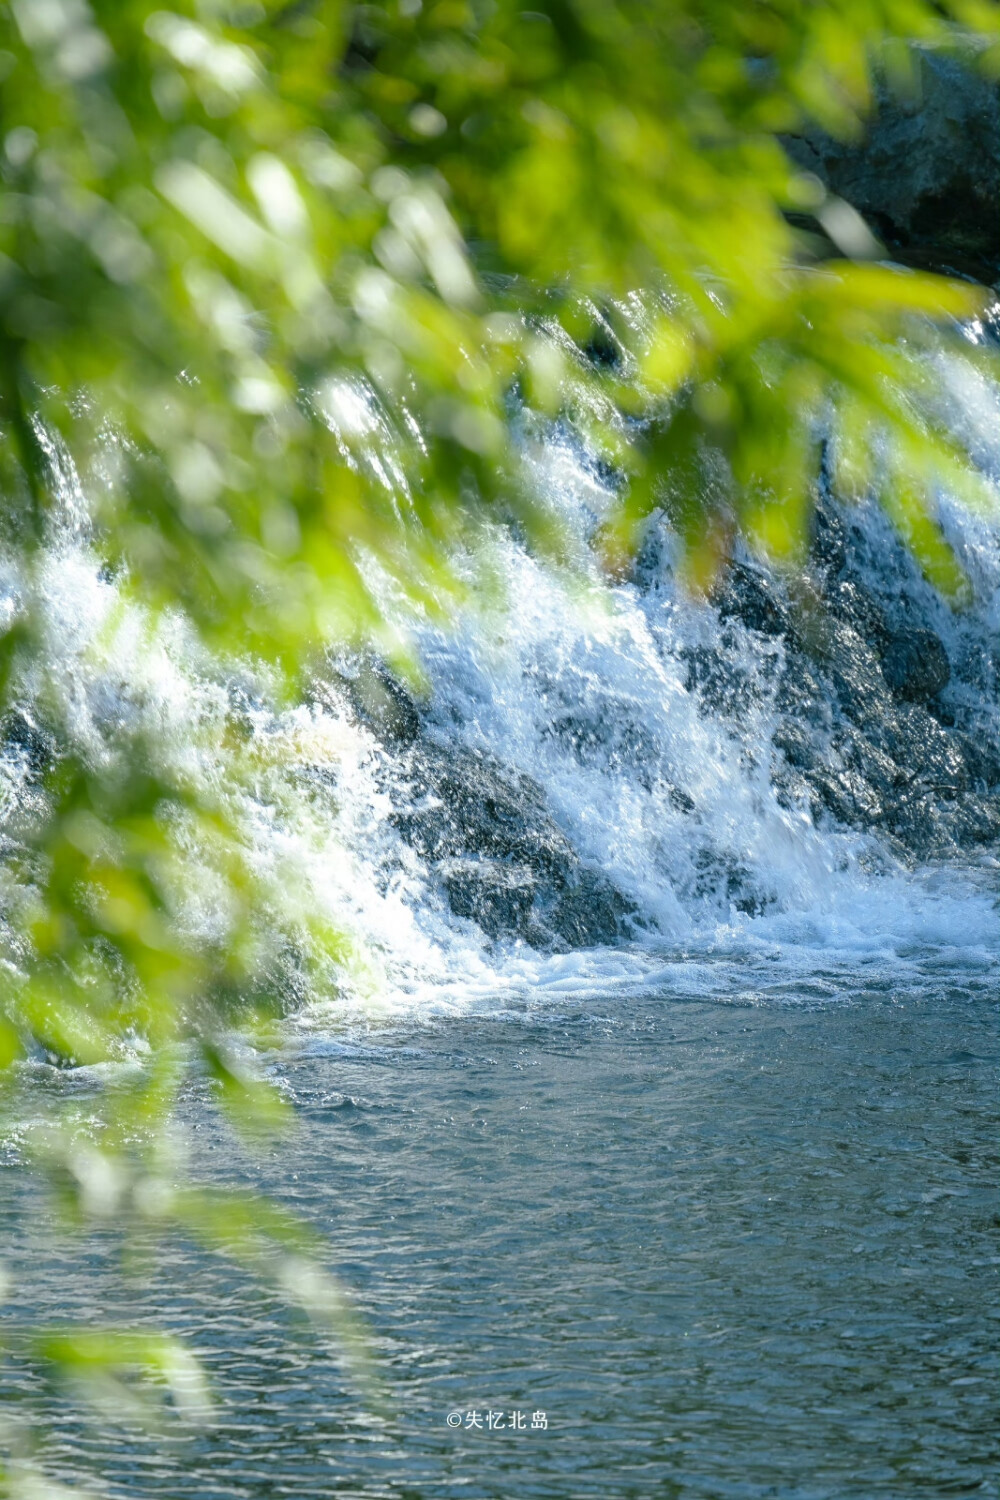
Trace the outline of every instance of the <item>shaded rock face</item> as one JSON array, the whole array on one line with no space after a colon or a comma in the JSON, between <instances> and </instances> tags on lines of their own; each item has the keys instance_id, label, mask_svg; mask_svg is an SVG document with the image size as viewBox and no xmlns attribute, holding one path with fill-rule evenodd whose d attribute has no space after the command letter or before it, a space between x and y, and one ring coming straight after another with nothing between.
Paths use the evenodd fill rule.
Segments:
<instances>
[{"instance_id":1,"label":"shaded rock face","mask_svg":"<svg viewBox=\"0 0 1000 1500\"><path fill-rule=\"evenodd\" d=\"M613 943L625 935L633 907L603 874L585 865L550 815L542 790L534 781L482 751L422 743L413 746L393 767L393 823L407 842L437 873L454 914L473 920L492 938L518 937L536 947L554 950Z\"/></svg>"},{"instance_id":2,"label":"shaded rock face","mask_svg":"<svg viewBox=\"0 0 1000 1500\"><path fill-rule=\"evenodd\" d=\"M491 940L518 939L550 952L615 943L628 935L635 907L604 874L584 863L552 816L540 785L494 755L453 743L437 744L427 736L421 708L381 659L370 655L340 659L332 676L354 718L370 731L378 745L378 778L391 803L390 823L423 861L454 915L475 922Z\"/></svg>"},{"instance_id":3,"label":"shaded rock face","mask_svg":"<svg viewBox=\"0 0 1000 1500\"><path fill-rule=\"evenodd\" d=\"M396 746L405 746L413 743L420 732L420 714L415 702L387 667L377 658L367 655L349 663L342 663L336 677L357 718L384 743Z\"/></svg>"},{"instance_id":4,"label":"shaded rock face","mask_svg":"<svg viewBox=\"0 0 1000 1500\"><path fill-rule=\"evenodd\" d=\"M948 683L950 676L950 667L945 649L939 638L931 632L919 630L906 635L896 636L889 641L881 662L882 673L891 691L900 698L917 702L926 702L937 695Z\"/></svg>"},{"instance_id":5,"label":"shaded rock face","mask_svg":"<svg viewBox=\"0 0 1000 1500\"><path fill-rule=\"evenodd\" d=\"M749 627L764 634L775 636L788 636L793 634L791 619L787 605L770 579L764 573L736 562L732 566L717 600L720 617L724 619L737 616Z\"/></svg>"},{"instance_id":6,"label":"shaded rock face","mask_svg":"<svg viewBox=\"0 0 1000 1500\"><path fill-rule=\"evenodd\" d=\"M718 606L721 619L739 618L748 630L769 639L780 633L786 650L773 701L779 714L773 737L772 781L785 805L807 805L815 819L863 829L878 829L898 851L918 858L943 857L1000 839L1000 749L977 725L959 723L960 711L942 698L954 674L943 639L920 617L916 602L899 596L899 617L893 622L867 584L847 514L823 500L812 559L795 594L811 601L805 613L777 578L745 562L735 565L719 591ZM717 666L715 676L704 671L691 682L711 713L733 713L724 691L716 685L725 675Z\"/></svg>"},{"instance_id":7,"label":"shaded rock face","mask_svg":"<svg viewBox=\"0 0 1000 1500\"><path fill-rule=\"evenodd\" d=\"M882 87L873 121L864 140L856 146L835 141L819 129L783 142L796 163L820 177L832 191L854 206L889 246L925 252L935 261L962 269L967 266L988 280L1000 270L1000 233L996 219L1000 200L1000 84L975 71L975 52L961 59L929 47L915 47L916 89L908 98L895 97Z\"/></svg>"},{"instance_id":8,"label":"shaded rock face","mask_svg":"<svg viewBox=\"0 0 1000 1500\"><path fill-rule=\"evenodd\" d=\"M56 754L55 742L35 722L27 710L18 708L11 711L0 722L0 753L16 756L23 761L29 780L38 781L50 766Z\"/></svg>"}]
</instances>

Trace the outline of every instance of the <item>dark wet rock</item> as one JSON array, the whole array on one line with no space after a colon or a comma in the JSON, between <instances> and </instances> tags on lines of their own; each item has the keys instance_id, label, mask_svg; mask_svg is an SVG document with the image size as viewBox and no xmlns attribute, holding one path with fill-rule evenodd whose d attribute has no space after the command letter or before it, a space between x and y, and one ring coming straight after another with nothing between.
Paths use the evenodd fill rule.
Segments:
<instances>
[{"instance_id":1,"label":"dark wet rock","mask_svg":"<svg viewBox=\"0 0 1000 1500\"><path fill-rule=\"evenodd\" d=\"M836 748L846 768L862 776L868 783L877 797L884 802L890 799L896 790L908 784L911 775L898 765L896 761L869 738L852 725L835 739Z\"/></svg>"},{"instance_id":2,"label":"dark wet rock","mask_svg":"<svg viewBox=\"0 0 1000 1500\"><path fill-rule=\"evenodd\" d=\"M483 751L416 743L395 768L393 822L406 841L437 869L453 912L476 922L489 937L515 936L540 947L580 947L613 942L625 934L627 921L636 909L606 877L585 864L553 820L539 784Z\"/></svg>"},{"instance_id":3,"label":"dark wet rock","mask_svg":"<svg viewBox=\"0 0 1000 1500\"><path fill-rule=\"evenodd\" d=\"M984 734L974 735L960 732L955 735L955 742L963 755L971 785L985 789L991 789L1000 785L1000 745Z\"/></svg>"},{"instance_id":4,"label":"dark wet rock","mask_svg":"<svg viewBox=\"0 0 1000 1500\"><path fill-rule=\"evenodd\" d=\"M56 743L53 737L41 726L27 709L15 708L6 714L0 722L0 752L19 760L30 780L40 780L52 763L56 755Z\"/></svg>"},{"instance_id":5,"label":"dark wet rock","mask_svg":"<svg viewBox=\"0 0 1000 1500\"><path fill-rule=\"evenodd\" d=\"M974 796L964 799L955 811L952 824L952 835L961 846L992 844L1000 840L1000 798L996 795Z\"/></svg>"},{"instance_id":6,"label":"dark wet rock","mask_svg":"<svg viewBox=\"0 0 1000 1500\"><path fill-rule=\"evenodd\" d=\"M386 745L405 746L413 744L419 735L421 724L420 713L414 700L388 667L376 657L368 656L341 666L336 674L358 719Z\"/></svg>"},{"instance_id":7,"label":"dark wet rock","mask_svg":"<svg viewBox=\"0 0 1000 1500\"><path fill-rule=\"evenodd\" d=\"M979 727L999 688L995 657L985 648L969 655L968 632L959 621L953 662L939 632L942 615L902 545L875 533L823 490L817 498L808 559L800 574L780 576L745 558L731 566L715 597L721 628L711 637L680 650L688 687L704 714L723 721L736 738L760 709L762 692L776 711L769 776L781 805L861 829L876 827L892 856L945 857L998 838L992 789L1000 787L1000 745ZM723 865L715 865L700 880L730 889Z\"/></svg>"},{"instance_id":8,"label":"dark wet rock","mask_svg":"<svg viewBox=\"0 0 1000 1500\"><path fill-rule=\"evenodd\" d=\"M805 775L780 760L771 765L771 780L779 806L789 810L798 810L812 806L814 791Z\"/></svg>"},{"instance_id":9,"label":"dark wet rock","mask_svg":"<svg viewBox=\"0 0 1000 1500\"><path fill-rule=\"evenodd\" d=\"M426 858L435 859L464 856L486 857L525 865L537 874L564 879L577 860L568 840L551 818L541 788L530 778L516 772L496 758L478 750L420 744L413 747L401 768L410 788L407 802L395 810L392 820L410 844Z\"/></svg>"},{"instance_id":10,"label":"dark wet rock","mask_svg":"<svg viewBox=\"0 0 1000 1500\"><path fill-rule=\"evenodd\" d=\"M600 712L568 711L554 714L542 731L543 737L557 738L569 746L582 763L597 753L603 764L630 768L647 788L652 784L652 770L658 757L655 738L643 724L634 704L625 699L607 697L601 703Z\"/></svg>"},{"instance_id":11,"label":"dark wet rock","mask_svg":"<svg viewBox=\"0 0 1000 1500\"><path fill-rule=\"evenodd\" d=\"M886 825L908 851L920 858L943 857L956 852L957 845L952 836L953 820L944 816L932 795L913 790L898 797L886 811Z\"/></svg>"},{"instance_id":12,"label":"dark wet rock","mask_svg":"<svg viewBox=\"0 0 1000 1500\"><path fill-rule=\"evenodd\" d=\"M444 860L439 871L452 910L456 915L475 921L489 937L498 938L507 933L528 938L534 927L531 915L536 893L537 877L528 867L471 859Z\"/></svg>"},{"instance_id":13,"label":"dark wet rock","mask_svg":"<svg viewBox=\"0 0 1000 1500\"><path fill-rule=\"evenodd\" d=\"M528 866L472 859L455 859L442 862L439 871L453 913L475 921L490 938L518 937L538 948L572 948L614 944L622 935L624 922L635 910L602 874L581 866L570 870L563 884L547 882Z\"/></svg>"},{"instance_id":14,"label":"dark wet rock","mask_svg":"<svg viewBox=\"0 0 1000 1500\"><path fill-rule=\"evenodd\" d=\"M920 858L954 853L958 844L989 841L990 818L984 811L957 818L955 806L968 790L970 779L964 747L919 704L897 703L867 684L873 667L872 659L857 651L856 641L848 641L850 663L865 670L859 678L844 676L843 661L837 692L844 699L849 684L855 695L852 702L842 702L844 719L825 750L819 738L796 720L784 721L775 733L775 743L808 785L815 815L829 814L842 824L862 828L884 826L909 850Z\"/></svg>"},{"instance_id":15,"label":"dark wet rock","mask_svg":"<svg viewBox=\"0 0 1000 1500\"><path fill-rule=\"evenodd\" d=\"M892 695L876 651L847 620L832 618L815 672L827 680L840 722L828 739L800 713L793 712L777 726L774 743L809 787L815 815L827 814L850 827L887 829L905 850L920 858L950 856L963 847L989 842L997 837L989 805L968 795L1000 780L1000 755L991 755L991 748L942 725L925 704ZM920 662L935 661L939 638L931 632L914 631L892 639L920 643ZM943 676L938 662L935 677L924 675L923 690ZM780 789L786 800L790 793L784 777ZM857 614L856 602L850 600L851 613Z\"/></svg>"},{"instance_id":16,"label":"dark wet rock","mask_svg":"<svg viewBox=\"0 0 1000 1500\"><path fill-rule=\"evenodd\" d=\"M649 792L656 786L665 793L674 808L687 813L694 811L695 803L685 789L671 780L663 762L663 752L654 733L642 723L643 705L625 697L602 694L599 702L593 707L555 713L541 729L541 738L558 740L571 751L580 763L596 762L605 769L624 773Z\"/></svg>"},{"instance_id":17,"label":"dark wet rock","mask_svg":"<svg viewBox=\"0 0 1000 1500\"><path fill-rule=\"evenodd\" d=\"M812 665L805 656L798 653L789 652L786 657L786 668L778 684L775 700L778 709L816 727L829 728L832 722L832 716L829 689L820 680L813 670Z\"/></svg>"},{"instance_id":18,"label":"dark wet rock","mask_svg":"<svg viewBox=\"0 0 1000 1500\"><path fill-rule=\"evenodd\" d=\"M563 951L583 947L613 944L621 939L634 908L601 873L583 868L574 872L562 890L548 886L526 867L471 861L448 861L440 870L452 912L475 921L491 939L519 938L537 949Z\"/></svg>"},{"instance_id":19,"label":"dark wet rock","mask_svg":"<svg viewBox=\"0 0 1000 1500\"><path fill-rule=\"evenodd\" d=\"M883 610L868 590L855 581L848 579L838 579L828 589L826 599L827 608L831 613L847 622L881 658L892 638L892 632Z\"/></svg>"},{"instance_id":20,"label":"dark wet rock","mask_svg":"<svg viewBox=\"0 0 1000 1500\"><path fill-rule=\"evenodd\" d=\"M894 97L886 86L880 87L874 119L860 145L836 141L817 129L785 141L788 151L800 165L819 176L837 195L847 200L889 244L927 254L935 263L978 272L987 280L1000 262L1000 236L997 232L996 205L1000 198L1000 84L975 70L975 41L963 44L971 55L964 59L931 46L913 48L918 85L909 98Z\"/></svg>"},{"instance_id":21,"label":"dark wet rock","mask_svg":"<svg viewBox=\"0 0 1000 1500\"><path fill-rule=\"evenodd\" d=\"M924 708L915 704L900 705L898 711L882 728L886 750L909 775L911 781L946 798L953 798L968 788L968 770L961 746Z\"/></svg>"},{"instance_id":22,"label":"dark wet rock","mask_svg":"<svg viewBox=\"0 0 1000 1500\"><path fill-rule=\"evenodd\" d=\"M889 642L882 658L882 673L891 691L898 697L909 701L924 702L933 697L947 685L950 678L950 664L943 644L938 636L928 630L917 630L894 636Z\"/></svg>"},{"instance_id":23,"label":"dark wet rock","mask_svg":"<svg viewBox=\"0 0 1000 1500\"><path fill-rule=\"evenodd\" d=\"M683 648L679 654L685 668L685 690L697 694L704 711L711 715L721 715L738 719L744 714L753 697L751 681L737 654L720 643Z\"/></svg>"},{"instance_id":24,"label":"dark wet rock","mask_svg":"<svg viewBox=\"0 0 1000 1500\"><path fill-rule=\"evenodd\" d=\"M808 778L815 795L814 807L818 810L825 809L841 822L853 825L870 826L881 821L885 812L884 805L871 785L863 775L851 769L816 768Z\"/></svg>"},{"instance_id":25,"label":"dark wet rock","mask_svg":"<svg viewBox=\"0 0 1000 1500\"><path fill-rule=\"evenodd\" d=\"M927 709L942 726L949 729L954 729L959 721L954 706L941 698L932 698L926 702Z\"/></svg>"},{"instance_id":26,"label":"dark wet rock","mask_svg":"<svg viewBox=\"0 0 1000 1500\"><path fill-rule=\"evenodd\" d=\"M734 563L716 600L721 619L737 617L749 628L767 635L789 638L794 636L791 619L787 605L773 581L765 574L742 563Z\"/></svg>"},{"instance_id":27,"label":"dark wet rock","mask_svg":"<svg viewBox=\"0 0 1000 1500\"><path fill-rule=\"evenodd\" d=\"M772 898L761 888L758 880L740 857L726 850L704 846L697 850L694 860L696 874L692 894L699 899L722 902L749 915L758 915L767 909Z\"/></svg>"},{"instance_id":28,"label":"dark wet rock","mask_svg":"<svg viewBox=\"0 0 1000 1500\"><path fill-rule=\"evenodd\" d=\"M583 347L583 354L599 369L618 370L622 366L624 353L621 343L608 319L602 315L597 316L589 337Z\"/></svg>"},{"instance_id":29,"label":"dark wet rock","mask_svg":"<svg viewBox=\"0 0 1000 1500\"><path fill-rule=\"evenodd\" d=\"M845 566L847 559L847 527L837 507L821 494L816 498L810 526L810 551L814 558L832 575L839 573Z\"/></svg>"},{"instance_id":30,"label":"dark wet rock","mask_svg":"<svg viewBox=\"0 0 1000 1500\"><path fill-rule=\"evenodd\" d=\"M641 589L652 589L673 573L679 549L677 541L660 512L654 512L643 526L632 569L632 579Z\"/></svg>"},{"instance_id":31,"label":"dark wet rock","mask_svg":"<svg viewBox=\"0 0 1000 1500\"><path fill-rule=\"evenodd\" d=\"M794 719L786 717L780 721L774 733L773 743L784 755L788 763L795 768L808 771L822 766L823 756L821 748L817 745L815 737L808 727Z\"/></svg>"},{"instance_id":32,"label":"dark wet rock","mask_svg":"<svg viewBox=\"0 0 1000 1500\"><path fill-rule=\"evenodd\" d=\"M696 809L696 804L693 798L682 788L672 783L661 781L661 787L666 793L667 798L670 804L675 810L685 814L692 814Z\"/></svg>"},{"instance_id":33,"label":"dark wet rock","mask_svg":"<svg viewBox=\"0 0 1000 1500\"><path fill-rule=\"evenodd\" d=\"M635 915L635 908L602 873L580 865L571 875L554 900L548 904L542 899L538 915L543 926L547 926L571 948L612 944L626 932L629 918Z\"/></svg>"},{"instance_id":34,"label":"dark wet rock","mask_svg":"<svg viewBox=\"0 0 1000 1500\"><path fill-rule=\"evenodd\" d=\"M894 848L919 857L943 857L996 838L988 789L1000 784L1000 750L984 737L962 732L958 699L939 697L951 679L951 666L941 637L922 623L920 594L901 594L893 613L912 622L904 631L895 626L869 582L873 559L854 541L844 512L825 499L821 504L812 544L813 570L787 585L787 595L799 601L794 624L783 587L761 570L741 565L733 569L719 602L720 614L736 616L752 629L781 640L785 649L773 657L779 675L773 701L780 715L773 734L772 783L784 807L811 806L814 816L862 829L879 827ZM747 673L739 646L726 652L724 629L716 642L691 657L688 674L713 712L727 712L738 722L741 696L760 691Z\"/></svg>"},{"instance_id":35,"label":"dark wet rock","mask_svg":"<svg viewBox=\"0 0 1000 1500\"><path fill-rule=\"evenodd\" d=\"M712 637L681 649L688 691L697 696L700 712L723 721L737 738L768 696L776 714L770 777L780 804L861 829L877 827L894 855L945 856L996 838L989 793L1000 784L1000 746L979 728L977 703L996 704L997 662L989 653L970 656L960 622L953 662L939 632L941 616L903 546L886 537L884 547L847 507L837 504L823 489L817 497L808 560L798 575L780 575L744 558L733 564L714 597L721 627ZM710 877L726 883L719 868Z\"/></svg>"},{"instance_id":36,"label":"dark wet rock","mask_svg":"<svg viewBox=\"0 0 1000 1500\"><path fill-rule=\"evenodd\" d=\"M823 646L823 659L821 664L831 681L842 711L853 721L863 727L875 721L882 721L892 713L892 700L880 668L878 655L847 620L831 618Z\"/></svg>"}]
</instances>

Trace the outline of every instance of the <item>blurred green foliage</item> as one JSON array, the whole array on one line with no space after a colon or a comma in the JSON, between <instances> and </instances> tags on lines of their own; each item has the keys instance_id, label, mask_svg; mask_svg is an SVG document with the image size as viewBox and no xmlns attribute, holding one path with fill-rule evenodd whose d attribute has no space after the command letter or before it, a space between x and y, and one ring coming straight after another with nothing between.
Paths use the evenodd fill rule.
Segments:
<instances>
[{"instance_id":1,"label":"blurred green foliage","mask_svg":"<svg viewBox=\"0 0 1000 1500\"><path fill-rule=\"evenodd\" d=\"M105 452L109 423L118 435L117 472L92 488L109 557L122 559L141 598L181 603L213 641L282 657L290 669L318 640L379 627L357 565L358 547L372 548L413 589L438 576L442 548L480 505L532 510L519 490L504 406L514 386L542 410L568 410L632 475L631 506L647 505L663 468L704 434L727 450L734 482L727 508L774 545L798 529L819 419L831 397L841 405L852 453L874 422L901 430L899 462L925 480L927 459L954 460L943 432L914 453L913 368L894 340L913 311L957 315L973 304L968 290L870 265L816 265L813 245L784 216L821 208L822 187L790 166L775 136L811 118L841 135L857 135L871 99L873 61L904 71L908 54L892 37L949 38L951 18L997 35L997 6L977 1L735 5L675 0L653 5L571 0L527 12L512 4L192 4L171 12L149 4L14 0L0 25L4 147L0 329L8 459L28 476L26 535L46 506L45 465L31 430L35 413L65 435L83 472ZM365 427L350 396L361 379L375 388L407 444L408 512L348 460ZM624 347L626 380L596 370L578 355L616 300L640 295L650 306L637 328L610 312L610 336ZM603 417L607 398L660 419L651 438L628 445Z\"/></svg>"},{"instance_id":2,"label":"blurred green foliage","mask_svg":"<svg viewBox=\"0 0 1000 1500\"><path fill-rule=\"evenodd\" d=\"M89 544L148 618L179 615L216 658L266 660L279 697L291 695L327 643L367 640L397 659L406 647L367 585L369 559L432 613L461 587L449 559L492 520L514 520L558 563L568 540L523 476L511 405L563 420L622 476L621 505L601 537L608 570L622 566L644 513L665 504L685 538L691 580L705 586L737 532L779 559L801 549L823 439L840 493L878 491L936 583L960 597L963 580L932 519L938 483L974 493L977 478L939 413L923 356L929 329L974 312L975 288L886 265L860 221L830 250L824 188L789 163L778 137L811 121L848 140L860 136L877 72L905 87L914 39L950 47L963 27L986 37L979 63L1000 72L1000 9L988 0L757 0L541 0L529 11L506 0L188 0L168 10L143 0L11 0L0 8L0 546L17 582L0 654L4 713L33 704L33 723L62 746L29 804L10 815L2 895L6 950L0 1049L14 1109L18 1058L90 1062L147 1049L134 1078L108 1090L100 1148L64 1124L35 1149L79 1213L171 1218L260 1266L276 1244L275 1276L326 1319L338 1300L284 1221L260 1230L169 1185L155 1151L194 1058L243 1124L282 1115L275 1096L232 1059L234 1028L261 1024L276 1007L268 947L281 939L276 886L255 867L231 799L134 723L83 749L66 730L66 693L47 674L42 601L60 491L60 453L70 454L87 498ZM71 1370L150 1368L170 1387L195 1380L169 1340L144 1346L93 1335L50 1337L42 1353ZM391 484L364 457L383 432L400 460L402 480ZM212 888L219 916L209 933L185 920L193 890ZM258 774L235 734L222 749L234 776ZM315 951L343 958L344 934L317 930Z\"/></svg>"}]
</instances>

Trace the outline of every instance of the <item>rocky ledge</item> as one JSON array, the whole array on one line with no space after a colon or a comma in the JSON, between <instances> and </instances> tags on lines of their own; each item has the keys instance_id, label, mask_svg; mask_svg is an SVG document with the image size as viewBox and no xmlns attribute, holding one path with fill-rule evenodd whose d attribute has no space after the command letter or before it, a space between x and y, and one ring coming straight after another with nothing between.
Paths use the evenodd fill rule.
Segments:
<instances>
[{"instance_id":1,"label":"rocky ledge","mask_svg":"<svg viewBox=\"0 0 1000 1500\"><path fill-rule=\"evenodd\" d=\"M877 828L897 853L919 859L952 857L1000 839L1000 751L988 705L995 704L1000 665L988 648L971 639L955 662L927 616L929 607L948 609L918 578L901 545L890 542L875 566L870 532L852 523L851 514L821 499L816 512L811 563L795 577L783 578L745 561L733 565L716 599L722 626L715 646L690 663L689 687L699 693L708 713L726 712L726 695L733 699L744 648L733 627L781 640L772 698L777 717L771 777L782 801L809 806L815 819L867 830Z\"/></svg>"},{"instance_id":2,"label":"rocky ledge","mask_svg":"<svg viewBox=\"0 0 1000 1500\"><path fill-rule=\"evenodd\" d=\"M635 907L603 873L583 861L550 814L542 788L532 779L491 754L454 743L436 743L425 729L419 708L403 687L381 663L366 658L341 676L341 685L355 715L380 742L379 775L392 806L390 822L437 879L453 913L475 922L490 938L518 938L537 948L552 951L614 943L626 935Z\"/></svg>"},{"instance_id":3,"label":"rocky ledge","mask_svg":"<svg viewBox=\"0 0 1000 1500\"><path fill-rule=\"evenodd\" d=\"M912 48L913 75L908 89L879 87L871 125L861 142L837 141L818 129L783 140L788 152L800 166L820 177L830 190L857 209L890 250L941 269L964 272L984 281L993 281L1000 271L1000 81L980 70L979 62L986 45L966 38L958 52L923 45Z\"/></svg>"}]
</instances>

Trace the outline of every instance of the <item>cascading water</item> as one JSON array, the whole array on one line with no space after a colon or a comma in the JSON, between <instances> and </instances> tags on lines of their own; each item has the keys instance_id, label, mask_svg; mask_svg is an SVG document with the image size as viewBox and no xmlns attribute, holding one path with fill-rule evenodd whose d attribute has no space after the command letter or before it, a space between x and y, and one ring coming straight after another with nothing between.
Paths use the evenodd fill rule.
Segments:
<instances>
[{"instance_id":1,"label":"cascading water","mask_svg":"<svg viewBox=\"0 0 1000 1500\"><path fill-rule=\"evenodd\" d=\"M387 687L413 721L404 736L380 733L351 690L364 663L335 662L307 705L280 713L268 707L267 675L249 666L238 682L226 679L175 619L152 625L100 567L89 541L85 499L67 455L49 445L63 503L36 586L43 607L48 689L59 693L66 731L83 754L101 755L103 735L138 714L154 728L161 755L226 795L296 950L309 947L312 919L347 927L356 957L303 995L293 960L283 978L293 1006L316 1020L324 1001L455 1006L509 987L561 991L648 980L672 952L824 952L827 960L927 943L989 946L996 940L989 781L998 731L996 639L1000 636L1000 523L942 498L942 522L972 582L975 602L956 613L923 581L875 505L826 516L842 535L835 559L815 562L812 574L834 620L844 597L857 613L859 589L895 642L917 628L942 641L951 669L933 718L905 720L917 741L933 732L943 770L906 770L907 750L893 749L896 785L920 783L924 824L914 861L896 820L871 813L856 786L858 755L886 756L858 734L837 694L837 646L809 665L784 617L782 582L740 563L755 608L693 603L675 581L670 528L654 518L631 582L608 586L587 553L572 579L542 565L515 536L498 528L487 545L506 598L501 610L462 612L447 630L407 616L430 686L419 711L391 681ZM574 442L557 431L527 456L538 491L585 539L612 499ZM7 723L1 804L7 823L36 795L37 758L59 750L39 743L29 680L21 713ZM959 432L985 468L998 472L997 391L941 367ZM476 819L448 842L441 787L458 773L463 798L484 778L488 847L476 849ZM223 730L236 714L250 738L256 765L251 781L228 781ZM954 798L972 787L987 828L955 859ZM371 419L369 458L390 486L401 484L387 426ZM209 875L188 901L191 930L210 927L216 890ZM515 827L497 843L498 819L510 824L531 804L534 845ZM940 784L957 752L941 724L963 739L961 778L952 787ZM5 568L5 610L16 613L21 582ZM930 803L942 791L950 798L947 828ZM547 859L559 890L545 909ZM777 622L759 618L761 591ZM898 714L885 732L901 735Z\"/></svg>"}]
</instances>

